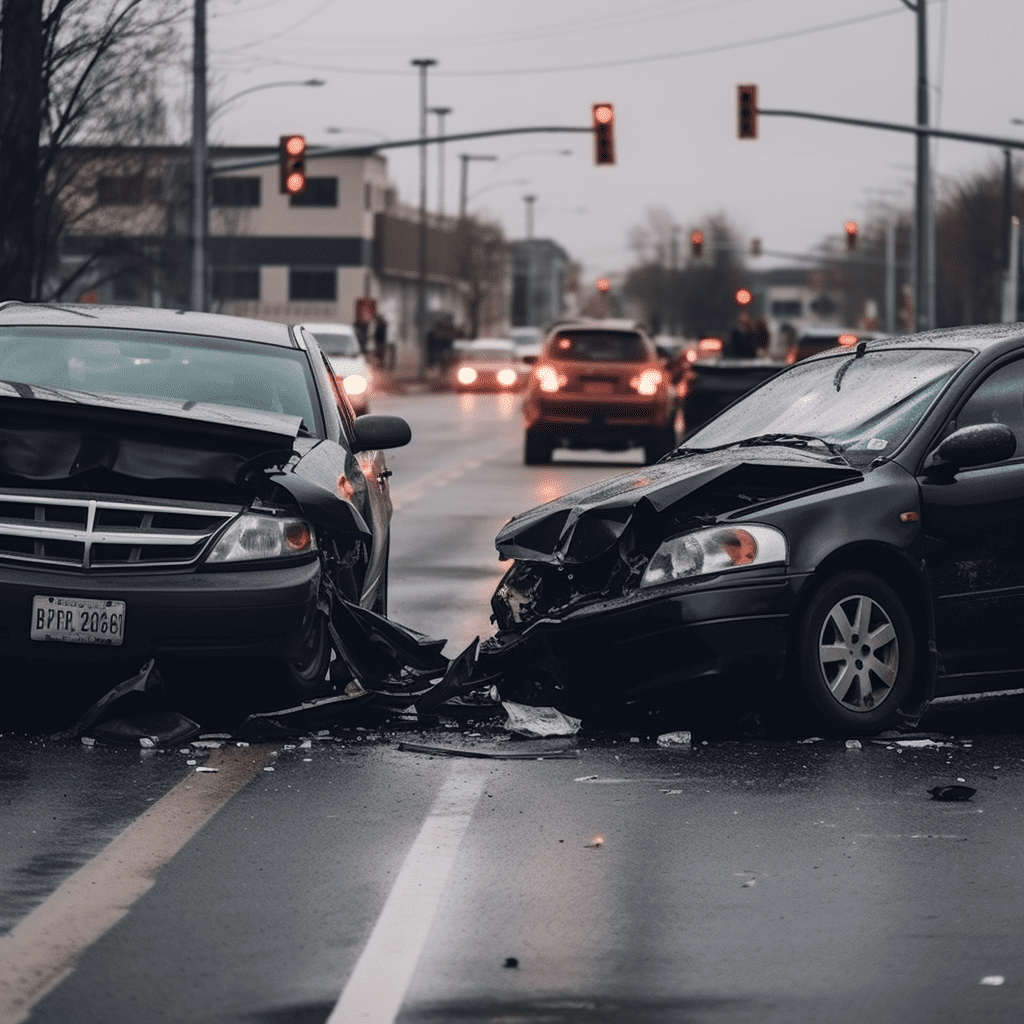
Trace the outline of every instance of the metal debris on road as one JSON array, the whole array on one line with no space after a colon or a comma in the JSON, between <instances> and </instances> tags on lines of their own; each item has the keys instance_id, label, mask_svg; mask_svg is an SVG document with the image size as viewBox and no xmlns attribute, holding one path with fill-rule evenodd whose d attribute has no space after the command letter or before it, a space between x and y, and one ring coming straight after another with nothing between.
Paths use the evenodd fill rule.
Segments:
<instances>
[{"instance_id":1,"label":"metal debris on road","mask_svg":"<svg viewBox=\"0 0 1024 1024\"><path fill-rule=\"evenodd\" d=\"M692 733L688 730L681 730L672 732L664 733L658 736L656 741L658 746L663 748L674 747L684 747L689 748L692 744Z\"/></svg>"},{"instance_id":2,"label":"metal debris on road","mask_svg":"<svg viewBox=\"0 0 1024 1024\"><path fill-rule=\"evenodd\" d=\"M508 716L505 726L506 730L525 736L541 738L546 737L575 735L581 726L583 720L566 715L552 707L536 707L503 700L502 705Z\"/></svg>"}]
</instances>

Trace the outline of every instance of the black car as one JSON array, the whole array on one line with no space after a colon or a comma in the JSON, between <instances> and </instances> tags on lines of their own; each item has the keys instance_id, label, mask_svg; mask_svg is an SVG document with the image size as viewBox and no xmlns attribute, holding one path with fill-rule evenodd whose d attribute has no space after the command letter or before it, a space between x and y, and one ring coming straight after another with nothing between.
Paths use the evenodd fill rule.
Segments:
<instances>
[{"instance_id":1,"label":"black car","mask_svg":"<svg viewBox=\"0 0 1024 1024\"><path fill-rule=\"evenodd\" d=\"M792 709L794 699L835 731L864 735L915 718L934 697L1013 690L1024 685L1024 556L1017 558L1024 519L1024 325L993 325L866 342L813 357L779 373L696 431L660 463L575 492L512 519L496 537L500 554L515 560L492 599L498 632L483 645L480 662L502 678L501 692L510 699L544 700L583 714L602 703L658 703L672 697L740 702L752 699L765 710Z\"/></svg>"},{"instance_id":2,"label":"black car","mask_svg":"<svg viewBox=\"0 0 1024 1024\"><path fill-rule=\"evenodd\" d=\"M383 449L408 443L409 427L397 417L355 416L312 335L300 328L232 317L172 310L90 305L0 304L0 657L137 665L155 656L182 659L249 656L259 658L271 676L302 696L322 691L331 656L331 608L344 602L386 613L387 563L391 507Z\"/></svg>"}]
</instances>

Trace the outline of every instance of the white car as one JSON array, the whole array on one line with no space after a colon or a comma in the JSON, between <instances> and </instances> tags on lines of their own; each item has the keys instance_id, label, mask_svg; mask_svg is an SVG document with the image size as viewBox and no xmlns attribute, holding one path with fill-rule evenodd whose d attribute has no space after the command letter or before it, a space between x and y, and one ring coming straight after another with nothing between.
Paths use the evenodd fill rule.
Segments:
<instances>
[{"instance_id":1,"label":"white car","mask_svg":"<svg viewBox=\"0 0 1024 1024\"><path fill-rule=\"evenodd\" d=\"M355 331L351 326L338 323L303 323L302 328L311 333L322 350L327 356L334 371L357 415L369 413L369 397L373 383L373 373L368 360L362 351Z\"/></svg>"}]
</instances>

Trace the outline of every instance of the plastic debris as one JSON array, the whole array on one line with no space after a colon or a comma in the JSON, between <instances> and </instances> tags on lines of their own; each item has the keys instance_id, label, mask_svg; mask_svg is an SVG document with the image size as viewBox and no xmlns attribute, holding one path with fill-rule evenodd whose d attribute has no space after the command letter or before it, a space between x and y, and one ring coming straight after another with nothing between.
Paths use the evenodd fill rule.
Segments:
<instances>
[{"instance_id":1,"label":"plastic debris","mask_svg":"<svg viewBox=\"0 0 1024 1024\"><path fill-rule=\"evenodd\" d=\"M1003 985L1005 981L1005 977L1001 975L989 975L981 978L979 984L990 986L998 986Z\"/></svg>"},{"instance_id":2,"label":"plastic debris","mask_svg":"<svg viewBox=\"0 0 1024 1024\"><path fill-rule=\"evenodd\" d=\"M591 775L579 777L573 780L576 782L586 782L596 780L600 776L596 775Z\"/></svg>"},{"instance_id":3,"label":"plastic debris","mask_svg":"<svg viewBox=\"0 0 1024 1024\"><path fill-rule=\"evenodd\" d=\"M503 965L504 968L515 969L519 967L519 960L515 957L507 957L504 962Z\"/></svg>"},{"instance_id":4,"label":"plastic debris","mask_svg":"<svg viewBox=\"0 0 1024 1024\"><path fill-rule=\"evenodd\" d=\"M665 795L681 795L683 791L680 789L661 789L660 792Z\"/></svg>"},{"instance_id":5,"label":"plastic debris","mask_svg":"<svg viewBox=\"0 0 1024 1024\"><path fill-rule=\"evenodd\" d=\"M537 707L506 701L501 703L508 716L504 728L511 732L530 737L571 736L578 732L582 723L581 719L568 716L552 707Z\"/></svg>"},{"instance_id":6,"label":"plastic debris","mask_svg":"<svg viewBox=\"0 0 1024 1024\"><path fill-rule=\"evenodd\" d=\"M82 746L91 747L95 745L96 741L93 737L83 736L81 739Z\"/></svg>"},{"instance_id":7,"label":"plastic debris","mask_svg":"<svg viewBox=\"0 0 1024 1024\"><path fill-rule=\"evenodd\" d=\"M934 800L949 802L968 801L978 790L967 786L959 785L934 786L928 790Z\"/></svg>"},{"instance_id":8,"label":"plastic debris","mask_svg":"<svg viewBox=\"0 0 1024 1024\"><path fill-rule=\"evenodd\" d=\"M823 742L824 738L820 736L813 736L797 740L797 743L802 744L810 744L819 742Z\"/></svg>"},{"instance_id":9,"label":"plastic debris","mask_svg":"<svg viewBox=\"0 0 1024 1024\"><path fill-rule=\"evenodd\" d=\"M919 739L901 739L894 741L897 747L912 748L932 748L947 747L954 746L951 743L941 742L928 738L921 738Z\"/></svg>"},{"instance_id":10,"label":"plastic debris","mask_svg":"<svg viewBox=\"0 0 1024 1024\"><path fill-rule=\"evenodd\" d=\"M195 770L196 773L216 773L220 769L206 766L198 766Z\"/></svg>"},{"instance_id":11,"label":"plastic debris","mask_svg":"<svg viewBox=\"0 0 1024 1024\"><path fill-rule=\"evenodd\" d=\"M686 730L681 730L662 734L658 736L656 742L659 747L690 747L692 743L692 735L690 731Z\"/></svg>"},{"instance_id":12,"label":"plastic debris","mask_svg":"<svg viewBox=\"0 0 1024 1024\"><path fill-rule=\"evenodd\" d=\"M603 847L604 843L604 838L599 835L593 837L586 845L587 848L599 849Z\"/></svg>"},{"instance_id":13,"label":"plastic debris","mask_svg":"<svg viewBox=\"0 0 1024 1024\"><path fill-rule=\"evenodd\" d=\"M506 746L501 749L485 749L477 747L463 748L400 742L398 746L399 751L454 757L535 760L558 759L574 759L578 756L575 750L563 745L554 747L548 745L536 746L532 744L517 744L515 749Z\"/></svg>"},{"instance_id":14,"label":"plastic debris","mask_svg":"<svg viewBox=\"0 0 1024 1024\"><path fill-rule=\"evenodd\" d=\"M860 741L856 739L848 739L845 745L847 749L856 750L862 749L862 745Z\"/></svg>"}]
</instances>

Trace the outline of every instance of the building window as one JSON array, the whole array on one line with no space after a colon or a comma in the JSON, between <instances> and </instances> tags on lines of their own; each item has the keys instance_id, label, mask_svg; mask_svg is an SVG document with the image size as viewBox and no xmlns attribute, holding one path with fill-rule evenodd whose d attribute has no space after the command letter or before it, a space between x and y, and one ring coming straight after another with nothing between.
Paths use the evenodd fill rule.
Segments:
<instances>
[{"instance_id":1,"label":"building window","mask_svg":"<svg viewBox=\"0 0 1024 1024\"><path fill-rule=\"evenodd\" d=\"M222 268L212 269L212 295L214 299L223 300L260 300L260 272L258 268Z\"/></svg>"},{"instance_id":2,"label":"building window","mask_svg":"<svg viewBox=\"0 0 1024 1024\"><path fill-rule=\"evenodd\" d=\"M289 300L301 300L336 301L337 295L337 274L336 269L298 269L292 268L289 273Z\"/></svg>"},{"instance_id":3,"label":"building window","mask_svg":"<svg viewBox=\"0 0 1024 1024\"><path fill-rule=\"evenodd\" d=\"M216 207L259 207L261 202L260 177L214 177L212 181L212 205Z\"/></svg>"},{"instance_id":4,"label":"building window","mask_svg":"<svg viewBox=\"0 0 1024 1024\"><path fill-rule=\"evenodd\" d=\"M364 206L365 210L369 211L372 209L373 201L373 189L371 183L367 182L364 185Z\"/></svg>"},{"instance_id":5,"label":"building window","mask_svg":"<svg viewBox=\"0 0 1024 1024\"><path fill-rule=\"evenodd\" d=\"M294 207L298 206L313 207L336 207L338 203L338 179L334 177L307 177L306 188L304 192L290 197L290 205Z\"/></svg>"}]
</instances>

